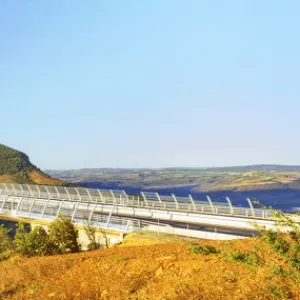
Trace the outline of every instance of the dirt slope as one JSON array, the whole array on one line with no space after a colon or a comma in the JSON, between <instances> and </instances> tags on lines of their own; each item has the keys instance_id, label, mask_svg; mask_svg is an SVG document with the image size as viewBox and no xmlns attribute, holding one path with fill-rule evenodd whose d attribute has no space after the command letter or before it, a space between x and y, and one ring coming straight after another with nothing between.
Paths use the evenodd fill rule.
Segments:
<instances>
[{"instance_id":1,"label":"dirt slope","mask_svg":"<svg viewBox=\"0 0 300 300\"><path fill-rule=\"evenodd\" d=\"M285 266L285 261L278 257L257 239L229 242L202 241L206 244L214 244L222 253L215 255L191 254L189 242L172 242L159 244L119 247L85 253L70 255L28 259L16 258L0 263L0 299L147 299L260 299L300 299L300 286L273 272L272 267L275 262L280 265ZM243 250L251 250L255 247L260 250L265 259L264 265L253 266L242 263L228 262L223 253L236 249Z\"/></svg>"}]
</instances>

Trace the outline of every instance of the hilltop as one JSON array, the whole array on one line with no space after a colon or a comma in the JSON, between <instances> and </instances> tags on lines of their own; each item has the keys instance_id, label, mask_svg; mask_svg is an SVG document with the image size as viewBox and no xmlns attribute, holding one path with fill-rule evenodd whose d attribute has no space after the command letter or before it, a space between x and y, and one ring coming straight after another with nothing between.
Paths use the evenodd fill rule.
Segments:
<instances>
[{"instance_id":1,"label":"hilltop","mask_svg":"<svg viewBox=\"0 0 300 300\"><path fill-rule=\"evenodd\" d=\"M24 153L4 145L0 143L0 182L5 183L21 183L38 184L57 185L61 185L65 183L61 181L53 178L43 172L30 162L29 157Z\"/></svg>"}]
</instances>

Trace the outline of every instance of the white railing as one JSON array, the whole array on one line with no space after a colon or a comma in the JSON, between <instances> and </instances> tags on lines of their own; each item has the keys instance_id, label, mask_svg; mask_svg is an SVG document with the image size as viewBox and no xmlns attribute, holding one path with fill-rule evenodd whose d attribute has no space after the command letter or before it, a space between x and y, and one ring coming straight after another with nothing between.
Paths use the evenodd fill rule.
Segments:
<instances>
[{"instance_id":1,"label":"white railing","mask_svg":"<svg viewBox=\"0 0 300 300\"><path fill-rule=\"evenodd\" d=\"M226 196L226 203L214 202L208 196L206 200L194 200L192 196L184 197L178 197L173 194L169 196L161 195L151 192L143 192L139 195L135 196L127 195L125 191L121 190L106 190L70 187L34 185L28 185L0 183L0 196L2 196L0 204L0 210L7 206L5 197L15 197L17 202L17 198L21 198L24 203L19 205L18 210L22 209L29 200L28 208L28 213L34 213L37 209L42 217L51 210L55 210L57 215L62 213L65 209L66 205L74 205L71 216L76 215L78 207L85 205L90 208L92 207L96 208L98 204L107 204L111 205L122 206L174 211L190 212L203 214L222 215L244 217L261 218L265 219L272 218L272 211L268 209L263 209L253 208L251 201L247 199L249 207L239 207L233 206L230 199ZM42 202L41 206L37 205Z\"/></svg>"}]
</instances>

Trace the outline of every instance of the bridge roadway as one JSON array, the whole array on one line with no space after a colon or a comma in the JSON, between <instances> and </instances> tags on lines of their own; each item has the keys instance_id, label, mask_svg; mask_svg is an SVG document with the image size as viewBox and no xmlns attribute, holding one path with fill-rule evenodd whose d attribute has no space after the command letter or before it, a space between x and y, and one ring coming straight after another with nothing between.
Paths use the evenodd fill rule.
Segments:
<instances>
[{"instance_id":1,"label":"bridge roadway","mask_svg":"<svg viewBox=\"0 0 300 300\"><path fill-rule=\"evenodd\" d=\"M156 193L143 192L138 196L129 196L123 191L100 190L77 188L53 187L29 185L5 184L0 184L0 213L14 217L23 217L44 220L54 220L59 214L68 217L76 224L88 222L96 226L126 232L143 228L158 230L164 228L165 232L182 235L221 239L239 238L257 235L251 222L255 221L258 224L270 228L275 227L271 212L266 209L255 209L248 199L249 208L234 207L228 197L225 203L214 203L209 197L204 201L197 201L190 197L162 196Z\"/></svg>"}]
</instances>

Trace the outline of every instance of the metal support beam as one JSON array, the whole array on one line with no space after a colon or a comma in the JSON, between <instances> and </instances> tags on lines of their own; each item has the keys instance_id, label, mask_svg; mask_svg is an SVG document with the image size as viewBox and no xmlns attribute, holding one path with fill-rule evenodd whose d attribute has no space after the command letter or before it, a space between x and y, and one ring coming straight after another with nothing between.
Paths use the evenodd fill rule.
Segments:
<instances>
[{"instance_id":1,"label":"metal support beam","mask_svg":"<svg viewBox=\"0 0 300 300\"><path fill-rule=\"evenodd\" d=\"M28 189L29 190L32 197L34 197L34 193L33 190L32 190L30 185L28 184L26 185Z\"/></svg>"},{"instance_id":2,"label":"metal support beam","mask_svg":"<svg viewBox=\"0 0 300 300\"><path fill-rule=\"evenodd\" d=\"M68 198L68 200L72 200L71 196L67 188L65 186L64 189Z\"/></svg>"},{"instance_id":3,"label":"metal support beam","mask_svg":"<svg viewBox=\"0 0 300 300\"><path fill-rule=\"evenodd\" d=\"M195 202L192 196L190 195L189 194L189 198L191 202L192 206L194 210L195 211L196 211L196 207Z\"/></svg>"},{"instance_id":4,"label":"metal support beam","mask_svg":"<svg viewBox=\"0 0 300 300\"><path fill-rule=\"evenodd\" d=\"M78 202L75 207L71 218L72 222L75 220L76 214L77 211L79 206L81 203L82 202Z\"/></svg>"},{"instance_id":5,"label":"metal support beam","mask_svg":"<svg viewBox=\"0 0 300 300\"><path fill-rule=\"evenodd\" d=\"M215 212L214 206L212 201L210 197L208 196L206 196L207 199L211 208L212 213L214 214Z\"/></svg>"},{"instance_id":6,"label":"metal support beam","mask_svg":"<svg viewBox=\"0 0 300 300\"><path fill-rule=\"evenodd\" d=\"M89 190L90 189L85 189L89 197L89 202L92 203L92 196Z\"/></svg>"},{"instance_id":7,"label":"metal support beam","mask_svg":"<svg viewBox=\"0 0 300 300\"><path fill-rule=\"evenodd\" d=\"M112 197L114 205L116 202L117 202L114 194L112 190L110 190L110 193Z\"/></svg>"},{"instance_id":8,"label":"metal support beam","mask_svg":"<svg viewBox=\"0 0 300 300\"><path fill-rule=\"evenodd\" d=\"M38 190L38 198L41 198L41 191L38 185L36 186Z\"/></svg>"},{"instance_id":9,"label":"metal support beam","mask_svg":"<svg viewBox=\"0 0 300 300\"><path fill-rule=\"evenodd\" d=\"M96 203L91 212L88 219L88 222L91 222L92 218L93 215L96 208L98 204L99 203Z\"/></svg>"},{"instance_id":10,"label":"metal support beam","mask_svg":"<svg viewBox=\"0 0 300 300\"><path fill-rule=\"evenodd\" d=\"M126 201L126 204L128 204L128 200L129 202L128 196L124 190L122 190L122 194L124 197ZM124 203L125 205L125 202Z\"/></svg>"},{"instance_id":11,"label":"metal support beam","mask_svg":"<svg viewBox=\"0 0 300 300\"><path fill-rule=\"evenodd\" d=\"M3 212L4 206L6 202L6 200L7 200L9 196L5 196L7 197L4 199L3 200L2 205L0 210Z\"/></svg>"},{"instance_id":12,"label":"metal support beam","mask_svg":"<svg viewBox=\"0 0 300 300\"><path fill-rule=\"evenodd\" d=\"M19 186L22 194L20 195L23 196L24 196L24 190L22 185L20 183Z\"/></svg>"},{"instance_id":13,"label":"metal support beam","mask_svg":"<svg viewBox=\"0 0 300 300\"><path fill-rule=\"evenodd\" d=\"M179 207L179 206L176 196L173 194L171 194L173 198L176 205L176 209L180 208Z\"/></svg>"},{"instance_id":14,"label":"metal support beam","mask_svg":"<svg viewBox=\"0 0 300 300\"><path fill-rule=\"evenodd\" d=\"M75 188L76 191L79 198L79 201L82 202L82 198L78 189L79 188Z\"/></svg>"},{"instance_id":15,"label":"metal support beam","mask_svg":"<svg viewBox=\"0 0 300 300\"><path fill-rule=\"evenodd\" d=\"M106 228L108 228L112 215L115 208L115 202L114 205L113 205L111 210L107 219Z\"/></svg>"},{"instance_id":16,"label":"metal support beam","mask_svg":"<svg viewBox=\"0 0 300 300\"><path fill-rule=\"evenodd\" d=\"M54 187L57 193L58 200L59 199L61 199L61 195L57 187L56 186Z\"/></svg>"},{"instance_id":17,"label":"metal support beam","mask_svg":"<svg viewBox=\"0 0 300 300\"><path fill-rule=\"evenodd\" d=\"M41 217L42 221L47 207L50 201L50 198L48 198L48 200L46 202L42 211Z\"/></svg>"},{"instance_id":18,"label":"metal support beam","mask_svg":"<svg viewBox=\"0 0 300 300\"><path fill-rule=\"evenodd\" d=\"M141 192L142 198L143 196L144 202L145 202L147 207L148 207L148 201L144 193L145 192Z\"/></svg>"},{"instance_id":19,"label":"metal support beam","mask_svg":"<svg viewBox=\"0 0 300 300\"><path fill-rule=\"evenodd\" d=\"M60 201L59 209L58 209L56 217L58 217L62 208L63 205L65 201L65 199L61 200L63 201Z\"/></svg>"},{"instance_id":20,"label":"metal support beam","mask_svg":"<svg viewBox=\"0 0 300 300\"><path fill-rule=\"evenodd\" d=\"M252 203L250 199L248 198L247 197L247 201L250 207L252 214L253 217L255 217L255 211Z\"/></svg>"},{"instance_id":21,"label":"metal support beam","mask_svg":"<svg viewBox=\"0 0 300 300\"><path fill-rule=\"evenodd\" d=\"M49 200L51 197L50 191L49 190L47 186L45 186L45 187L48 197Z\"/></svg>"},{"instance_id":22,"label":"metal support beam","mask_svg":"<svg viewBox=\"0 0 300 300\"><path fill-rule=\"evenodd\" d=\"M19 202L16 209L16 214L17 216L22 202L24 198L22 197Z\"/></svg>"},{"instance_id":23,"label":"metal support beam","mask_svg":"<svg viewBox=\"0 0 300 300\"><path fill-rule=\"evenodd\" d=\"M10 194L8 188L7 189L7 184L4 183L5 191L6 189L6 194L9 195Z\"/></svg>"},{"instance_id":24,"label":"metal support beam","mask_svg":"<svg viewBox=\"0 0 300 300\"><path fill-rule=\"evenodd\" d=\"M14 191L15 196L17 196L17 192L15 188L14 184L11 185Z\"/></svg>"},{"instance_id":25,"label":"metal support beam","mask_svg":"<svg viewBox=\"0 0 300 300\"><path fill-rule=\"evenodd\" d=\"M100 196L100 198L102 203L105 203L105 200L100 190L98 188L98 192Z\"/></svg>"},{"instance_id":26,"label":"metal support beam","mask_svg":"<svg viewBox=\"0 0 300 300\"><path fill-rule=\"evenodd\" d=\"M162 202L159 194L157 193L155 193L160 203Z\"/></svg>"},{"instance_id":27,"label":"metal support beam","mask_svg":"<svg viewBox=\"0 0 300 300\"><path fill-rule=\"evenodd\" d=\"M229 197L226 197L226 199L228 203L230 210L230 214L233 215L234 213L234 209L232 205L232 203Z\"/></svg>"},{"instance_id":28,"label":"metal support beam","mask_svg":"<svg viewBox=\"0 0 300 300\"><path fill-rule=\"evenodd\" d=\"M30 206L29 213L29 217L31 215L33 207L37 199L35 197L34 200L33 200L31 205Z\"/></svg>"},{"instance_id":29,"label":"metal support beam","mask_svg":"<svg viewBox=\"0 0 300 300\"><path fill-rule=\"evenodd\" d=\"M46 191L48 196L48 200L46 202L42 212L41 219L43 219L46 209L50 201L51 195L49 190L47 186L45 186Z\"/></svg>"}]
</instances>

